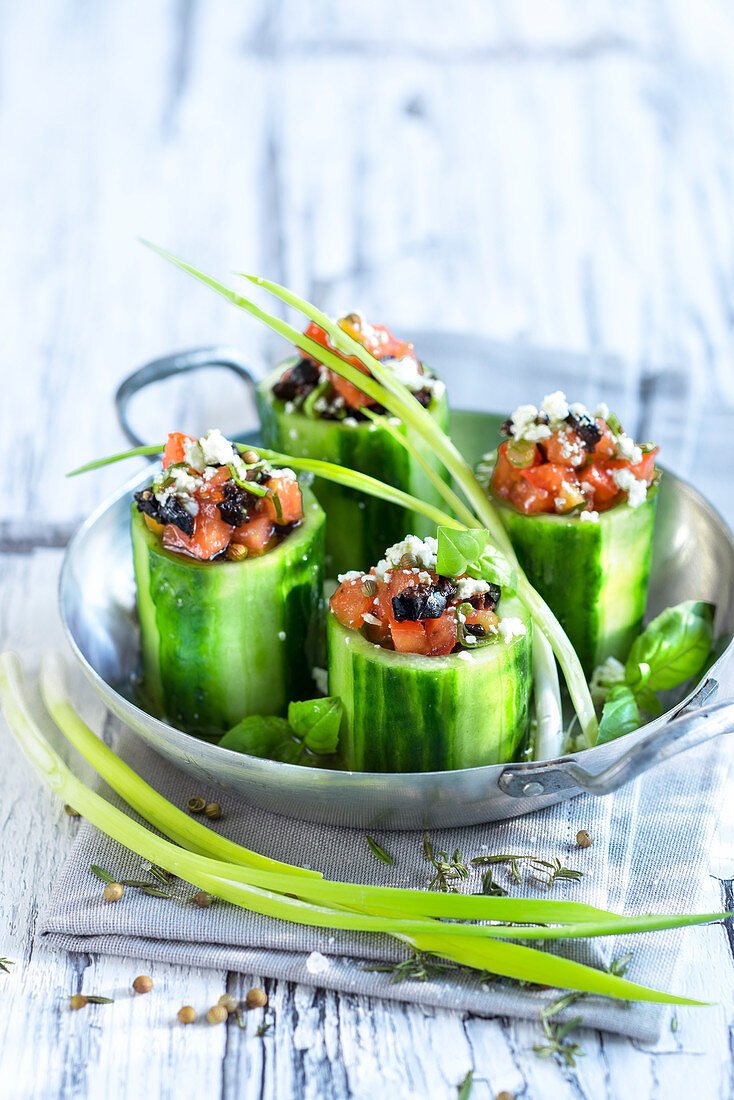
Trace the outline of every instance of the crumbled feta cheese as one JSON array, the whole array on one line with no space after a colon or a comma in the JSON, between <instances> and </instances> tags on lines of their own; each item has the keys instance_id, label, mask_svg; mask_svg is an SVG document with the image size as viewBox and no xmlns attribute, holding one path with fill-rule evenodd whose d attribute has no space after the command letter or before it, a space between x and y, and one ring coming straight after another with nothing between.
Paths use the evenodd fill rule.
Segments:
<instances>
[{"instance_id":1,"label":"crumbled feta cheese","mask_svg":"<svg viewBox=\"0 0 734 1100\"><path fill-rule=\"evenodd\" d=\"M415 570L413 571L418 573L418 579L420 583L425 584L430 584L432 579L429 573L423 570L419 571Z\"/></svg>"},{"instance_id":2,"label":"crumbled feta cheese","mask_svg":"<svg viewBox=\"0 0 734 1100\"><path fill-rule=\"evenodd\" d=\"M615 483L620 490L627 493L627 499L629 506L633 508L638 507L645 502L647 495L647 483L643 480L635 478L631 471L626 468L614 470L612 475Z\"/></svg>"},{"instance_id":3,"label":"crumbled feta cheese","mask_svg":"<svg viewBox=\"0 0 734 1100\"><path fill-rule=\"evenodd\" d=\"M592 510L585 510L580 513L579 518L580 522L590 522L599 523L599 512Z\"/></svg>"},{"instance_id":4,"label":"crumbled feta cheese","mask_svg":"<svg viewBox=\"0 0 734 1100\"><path fill-rule=\"evenodd\" d=\"M395 544L386 550L384 559L379 562L375 571L379 579L388 580L388 569L399 567L402 557L409 553L415 557L418 564L427 570L435 571L438 545L436 538L429 536L424 540L414 535L407 535L404 540Z\"/></svg>"},{"instance_id":5,"label":"crumbled feta cheese","mask_svg":"<svg viewBox=\"0 0 734 1100\"><path fill-rule=\"evenodd\" d=\"M235 453L231 443L224 437L219 429L212 429L198 441L207 465L226 465L235 458Z\"/></svg>"},{"instance_id":6,"label":"crumbled feta cheese","mask_svg":"<svg viewBox=\"0 0 734 1100\"><path fill-rule=\"evenodd\" d=\"M298 432L296 428L291 428L288 433L290 439L295 441L298 437Z\"/></svg>"},{"instance_id":7,"label":"crumbled feta cheese","mask_svg":"<svg viewBox=\"0 0 734 1100\"><path fill-rule=\"evenodd\" d=\"M500 620L498 624L498 630L503 639L508 642L514 638L526 635L527 629L524 623L518 617L507 617Z\"/></svg>"},{"instance_id":8,"label":"crumbled feta cheese","mask_svg":"<svg viewBox=\"0 0 734 1100\"><path fill-rule=\"evenodd\" d=\"M358 423L357 419L351 416L346 416L342 421L343 426L351 427L357 427Z\"/></svg>"},{"instance_id":9,"label":"crumbled feta cheese","mask_svg":"<svg viewBox=\"0 0 734 1100\"><path fill-rule=\"evenodd\" d=\"M327 409L328 405L328 401L326 397L322 394L315 400L313 404L313 408L314 412L318 413L322 413Z\"/></svg>"},{"instance_id":10,"label":"crumbled feta cheese","mask_svg":"<svg viewBox=\"0 0 734 1100\"><path fill-rule=\"evenodd\" d=\"M622 431L616 438L617 450L621 458L629 461L632 465L636 465L642 461L642 451L640 447L634 443L634 440Z\"/></svg>"},{"instance_id":11,"label":"crumbled feta cheese","mask_svg":"<svg viewBox=\"0 0 734 1100\"><path fill-rule=\"evenodd\" d=\"M465 636L463 639L463 644L466 646L476 646L477 642L476 636L469 634L465 634Z\"/></svg>"},{"instance_id":12,"label":"crumbled feta cheese","mask_svg":"<svg viewBox=\"0 0 734 1100\"><path fill-rule=\"evenodd\" d=\"M593 703L598 706L603 703L610 688L615 684L625 682L625 665L614 657L610 656L594 669L590 682L589 687Z\"/></svg>"},{"instance_id":13,"label":"crumbled feta cheese","mask_svg":"<svg viewBox=\"0 0 734 1100\"><path fill-rule=\"evenodd\" d=\"M514 439L535 442L542 439L547 438L551 435L551 430L547 425L535 423L538 416L538 409L533 405L524 405L518 407L512 415L510 433Z\"/></svg>"},{"instance_id":14,"label":"crumbled feta cheese","mask_svg":"<svg viewBox=\"0 0 734 1100\"><path fill-rule=\"evenodd\" d=\"M292 401L286 401L284 407L284 412L287 414L291 414L296 410L295 402L291 400Z\"/></svg>"},{"instance_id":15,"label":"crumbled feta cheese","mask_svg":"<svg viewBox=\"0 0 734 1100\"><path fill-rule=\"evenodd\" d=\"M312 669L312 677L317 689L321 694L326 695L328 692L328 673L326 669L317 666Z\"/></svg>"},{"instance_id":16,"label":"crumbled feta cheese","mask_svg":"<svg viewBox=\"0 0 734 1100\"><path fill-rule=\"evenodd\" d=\"M563 422L569 414L569 408L565 394L559 390L546 396L542 403L541 408L548 416L551 426L557 425Z\"/></svg>"},{"instance_id":17,"label":"crumbled feta cheese","mask_svg":"<svg viewBox=\"0 0 734 1100\"><path fill-rule=\"evenodd\" d=\"M454 655L458 657L458 658L466 661L473 662L474 659L472 654L465 650L463 650L458 653Z\"/></svg>"},{"instance_id":18,"label":"crumbled feta cheese","mask_svg":"<svg viewBox=\"0 0 734 1100\"><path fill-rule=\"evenodd\" d=\"M569 411L574 417L579 418L584 417L589 415L587 407L582 402L574 402L569 405Z\"/></svg>"},{"instance_id":19,"label":"crumbled feta cheese","mask_svg":"<svg viewBox=\"0 0 734 1100\"><path fill-rule=\"evenodd\" d=\"M456 598L459 600L467 600L474 596L488 592L490 586L486 581L469 577L461 577L456 581L457 591Z\"/></svg>"},{"instance_id":20,"label":"crumbled feta cheese","mask_svg":"<svg viewBox=\"0 0 734 1100\"><path fill-rule=\"evenodd\" d=\"M375 626L381 626L381 620L369 612L365 612L363 615L363 620L368 623Z\"/></svg>"},{"instance_id":21,"label":"crumbled feta cheese","mask_svg":"<svg viewBox=\"0 0 734 1100\"><path fill-rule=\"evenodd\" d=\"M291 468L276 468L271 471L272 475L275 480L297 480L297 475Z\"/></svg>"},{"instance_id":22,"label":"crumbled feta cheese","mask_svg":"<svg viewBox=\"0 0 734 1100\"><path fill-rule=\"evenodd\" d=\"M383 360L383 365L391 370L399 381L413 391L417 391L425 387L427 380L420 372L418 360L413 356L407 355L400 359L390 358Z\"/></svg>"},{"instance_id":23,"label":"crumbled feta cheese","mask_svg":"<svg viewBox=\"0 0 734 1100\"><path fill-rule=\"evenodd\" d=\"M609 419L610 411L609 406L604 402L600 402L597 406L595 413L595 416L605 420Z\"/></svg>"},{"instance_id":24,"label":"crumbled feta cheese","mask_svg":"<svg viewBox=\"0 0 734 1100\"><path fill-rule=\"evenodd\" d=\"M286 639L286 632L282 630L278 632L278 637L280 641L285 641Z\"/></svg>"},{"instance_id":25,"label":"crumbled feta cheese","mask_svg":"<svg viewBox=\"0 0 734 1100\"><path fill-rule=\"evenodd\" d=\"M338 575L337 579L339 583L361 581L365 575L361 571L353 570L346 573Z\"/></svg>"},{"instance_id":26,"label":"crumbled feta cheese","mask_svg":"<svg viewBox=\"0 0 734 1100\"><path fill-rule=\"evenodd\" d=\"M331 963L328 958L318 951L312 951L309 955L306 961L306 968L309 973L313 975L323 974L330 969Z\"/></svg>"}]
</instances>

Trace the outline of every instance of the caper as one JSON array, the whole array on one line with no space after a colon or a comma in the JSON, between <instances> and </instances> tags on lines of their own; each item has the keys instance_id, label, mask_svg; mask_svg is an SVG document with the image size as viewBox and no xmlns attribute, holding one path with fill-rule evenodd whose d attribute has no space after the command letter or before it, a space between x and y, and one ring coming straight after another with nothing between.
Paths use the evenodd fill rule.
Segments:
<instances>
[{"instance_id":1,"label":"caper","mask_svg":"<svg viewBox=\"0 0 734 1100\"><path fill-rule=\"evenodd\" d=\"M593 842L593 838L589 832L585 830L580 830L576 836L576 841L579 847L584 848L591 846Z\"/></svg>"},{"instance_id":2,"label":"caper","mask_svg":"<svg viewBox=\"0 0 734 1100\"><path fill-rule=\"evenodd\" d=\"M153 980L148 976L139 976L133 981L132 986L136 993L143 994L150 992L153 987Z\"/></svg>"},{"instance_id":3,"label":"caper","mask_svg":"<svg viewBox=\"0 0 734 1100\"><path fill-rule=\"evenodd\" d=\"M177 1014L178 1019L182 1024L187 1025L193 1023L197 1018L197 1013L193 1007L188 1005L182 1007Z\"/></svg>"},{"instance_id":4,"label":"caper","mask_svg":"<svg viewBox=\"0 0 734 1100\"><path fill-rule=\"evenodd\" d=\"M252 989L247 993L246 1000L246 1006L251 1009L253 1008L266 1006L268 1002L268 996L262 988L257 987Z\"/></svg>"},{"instance_id":5,"label":"caper","mask_svg":"<svg viewBox=\"0 0 734 1100\"><path fill-rule=\"evenodd\" d=\"M222 809L219 803L214 802L206 804L204 812L207 818L214 820L221 818L222 814Z\"/></svg>"},{"instance_id":6,"label":"caper","mask_svg":"<svg viewBox=\"0 0 734 1100\"><path fill-rule=\"evenodd\" d=\"M248 556L249 552L247 547L240 543L231 542L228 546L225 552L225 559L232 561L240 561L246 559Z\"/></svg>"},{"instance_id":7,"label":"caper","mask_svg":"<svg viewBox=\"0 0 734 1100\"><path fill-rule=\"evenodd\" d=\"M119 883L113 882L107 884L104 889L104 897L107 902L117 902L123 897L123 887Z\"/></svg>"},{"instance_id":8,"label":"caper","mask_svg":"<svg viewBox=\"0 0 734 1100\"><path fill-rule=\"evenodd\" d=\"M190 797L187 802L187 809L192 813L200 813L204 811L206 806L206 800L200 797Z\"/></svg>"},{"instance_id":9,"label":"caper","mask_svg":"<svg viewBox=\"0 0 734 1100\"><path fill-rule=\"evenodd\" d=\"M361 588L362 594L366 597L373 597L377 595L378 589L377 581L372 576L365 576L362 581Z\"/></svg>"}]
</instances>

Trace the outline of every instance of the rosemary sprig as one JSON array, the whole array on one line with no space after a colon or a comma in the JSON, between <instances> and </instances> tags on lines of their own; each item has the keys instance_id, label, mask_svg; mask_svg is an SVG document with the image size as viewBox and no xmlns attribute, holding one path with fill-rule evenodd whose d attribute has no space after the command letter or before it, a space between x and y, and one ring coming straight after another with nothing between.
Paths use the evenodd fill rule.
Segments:
<instances>
[{"instance_id":1,"label":"rosemary sprig","mask_svg":"<svg viewBox=\"0 0 734 1100\"><path fill-rule=\"evenodd\" d=\"M495 881L493 877L492 869L490 867L482 876L482 885L481 890L477 892L480 895L486 896L501 897L508 896L508 891Z\"/></svg>"},{"instance_id":2,"label":"rosemary sprig","mask_svg":"<svg viewBox=\"0 0 734 1100\"><path fill-rule=\"evenodd\" d=\"M580 994L572 993L561 997L544 1008L540 1014L541 1021L547 1042L541 1045L536 1045L532 1048L538 1057L545 1058L554 1056L565 1062L566 1066L576 1067L576 1059L585 1053L578 1042L569 1042L567 1036L581 1024L583 1018L579 1016L573 1018L565 1023L553 1023L553 1017L571 1005L579 998Z\"/></svg>"},{"instance_id":3,"label":"rosemary sprig","mask_svg":"<svg viewBox=\"0 0 734 1100\"><path fill-rule=\"evenodd\" d=\"M370 835L365 835L365 839L373 855L382 862L387 865L393 865L393 857L376 841Z\"/></svg>"},{"instance_id":4,"label":"rosemary sprig","mask_svg":"<svg viewBox=\"0 0 734 1100\"><path fill-rule=\"evenodd\" d=\"M85 995L88 1003L93 1004L109 1004L114 1003L114 999L112 998L105 997L93 995Z\"/></svg>"},{"instance_id":5,"label":"rosemary sprig","mask_svg":"<svg viewBox=\"0 0 734 1100\"><path fill-rule=\"evenodd\" d=\"M516 883L522 882L521 861L527 861L530 869L529 880L543 886L549 891L558 881L578 881L582 878L584 873L564 866L556 856L551 860L546 860L532 854L503 854L475 857L470 861L475 865L509 864L511 874Z\"/></svg>"},{"instance_id":6,"label":"rosemary sprig","mask_svg":"<svg viewBox=\"0 0 734 1100\"><path fill-rule=\"evenodd\" d=\"M15 961L4 957L0 957L0 970L6 973L10 973L9 966L15 965Z\"/></svg>"},{"instance_id":7,"label":"rosemary sprig","mask_svg":"<svg viewBox=\"0 0 734 1100\"><path fill-rule=\"evenodd\" d=\"M170 900L173 896L173 894L148 884L141 889L141 893L142 893L148 896Z\"/></svg>"},{"instance_id":8,"label":"rosemary sprig","mask_svg":"<svg viewBox=\"0 0 734 1100\"><path fill-rule=\"evenodd\" d=\"M408 958L396 964L389 963L364 966L365 971L392 973L392 984L399 984L407 980L424 982L450 971L455 971L463 969L459 964L449 962L438 958L426 952L414 951Z\"/></svg>"},{"instance_id":9,"label":"rosemary sprig","mask_svg":"<svg viewBox=\"0 0 734 1100\"><path fill-rule=\"evenodd\" d=\"M470 1069L461 1083L458 1087L457 1100L469 1100L473 1089L473 1070Z\"/></svg>"},{"instance_id":10,"label":"rosemary sprig","mask_svg":"<svg viewBox=\"0 0 734 1100\"><path fill-rule=\"evenodd\" d=\"M99 879L107 884L112 884L116 882L115 878L102 868L92 863L88 869Z\"/></svg>"},{"instance_id":11,"label":"rosemary sprig","mask_svg":"<svg viewBox=\"0 0 734 1100\"><path fill-rule=\"evenodd\" d=\"M446 893L454 893L458 892L454 883L468 879L469 870L460 851L457 847L451 856L445 851L435 852L427 832L424 837L423 847L425 858L435 867L436 873L429 885L428 890L436 889Z\"/></svg>"},{"instance_id":12,"label":"rosemary sprig","mask_svg":"<svg viewBox=\"0 0 734 1100\"><path fill-rule=\"evenodd\" d=\"M161 884L165 886L170 886L172 880L175 876L170 874L162 868L152 863L148 871L148 873Z\"/></svg>"}]
</instances>

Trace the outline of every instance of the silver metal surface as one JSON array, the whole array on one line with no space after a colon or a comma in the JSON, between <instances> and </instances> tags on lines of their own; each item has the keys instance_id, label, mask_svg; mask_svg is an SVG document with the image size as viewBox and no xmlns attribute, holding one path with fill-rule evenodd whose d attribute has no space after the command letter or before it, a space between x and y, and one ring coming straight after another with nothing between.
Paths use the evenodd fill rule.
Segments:
<instances>
[{"instance_id":1,"label":"silver metal surface","mask_svg":"<svg viewBox=\"0 0 734 1100\"><path fill-rule=\"evenodd\" d=\"M407 829L471 824L517 816L587 791L598 795L608 792L648 768L711 737L734 729L734 703L711 705L714 691L722 698L734 695L729 681L734 661L734 642L730 644L700 685L656 720L618 740L558 760L490 766L459 771L416 774L351 773L311 769L242 755L198 740L147 714L135 704L132 683L140 658L129 528L130 495L150 479L143 471L86 521L68 546L60 580L60 611L69 640L88 678L114 712L158 752L190 774L238 793L255 805L303 819L337 825ZM734 632L734 538L711 506L689 485L666 472L661 485L648 613L653 616L665 607L687 598L708 599L717 605L716 631Z\"/></svg>"}]
</instances>

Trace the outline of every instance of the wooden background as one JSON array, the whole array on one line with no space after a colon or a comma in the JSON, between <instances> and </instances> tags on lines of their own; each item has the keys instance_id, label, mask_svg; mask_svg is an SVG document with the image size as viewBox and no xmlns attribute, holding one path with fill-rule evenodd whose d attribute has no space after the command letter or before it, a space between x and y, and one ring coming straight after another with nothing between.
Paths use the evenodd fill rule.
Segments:
<instances>
[{"instance_id":1,"label":"wooden background","mask_svg":"<svg viewBox=\"0 0 734 1100\"><path fill-rule=\"evenodd\" d=\"M141 248L136 237L146 236L215 271L255 270L292 286L334 312L359 306L402 331L431 329L430 356L447 370L455 403L501 409L541 397L563 374L583 400L611 394L628 430L663 442L665 464L693 480L732 521L734 451L732 342L734 262L734 8L722 0L466 0L457 4L386 0L209 0L99 2L30 0L0 6L0 463L0 645L17 647L31 663L60 637L53 590L63 545L74 524L122 477L119 470L66 482L66 469L124 445L112 408L113 390L131 368L168 351L204 344L233 344L262 368L280 349L264 331ZM72 1017L62 999L78 989L123 990L139 968L110 959L53 957L32 942L39 908L76 828L39 789L13 750L4 751L0 801L0 953L17 961L11 977L0 975L0 1051L4 1088L21 1097L153 1096L350 1097L450 1097L471 1065L481 1100L505 1088L525 1098L730 1097L734 986L727 938L720 927L698 933L685 988L720 1004L685 1016L654 1052L596 1034L583 1037L587 1054L574 1073L532 1056L539 1028L367 1001L278 984L270 990L275 1034L267 1039L171 1024L180 1003L208 1004L239 978L156 966L156 996ZM159 437L166 427L243 429L252 415L235 382L221 372L193 385L176 384L139 399L134 416L143 434ZM571 361L550 357L542 376L504 370L501 349L482 362L455 333L574 351ZM730 846L711 870L730 877ZM721 902L713 879L710 905Z\"/></svg>"}]
</instances>

